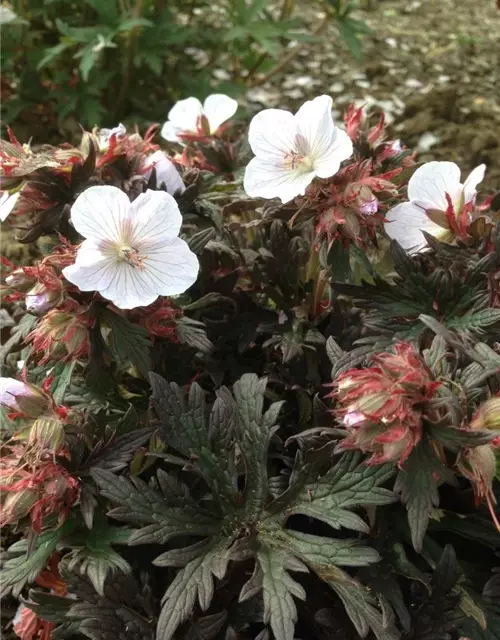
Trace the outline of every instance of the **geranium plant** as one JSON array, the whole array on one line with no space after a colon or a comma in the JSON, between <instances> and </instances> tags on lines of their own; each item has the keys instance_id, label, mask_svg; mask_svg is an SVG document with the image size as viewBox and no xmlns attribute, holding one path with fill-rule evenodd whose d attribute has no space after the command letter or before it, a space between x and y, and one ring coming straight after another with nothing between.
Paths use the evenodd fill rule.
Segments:
<instances>
[{"instance_id":1,"label":"geranium plant","mask_svg":"<svg viewBox=\"0 0 500 640\"><path fill-rule=\"evenodd\" d=\"M25 640L58 638L190 640L411 639L497 638L500 632L498 561L500 533L496 455L500 444L500 245L494 199L478 190L486 167L477 167L463 183L453 161L419 165L413 152L386 136L384 121L351 106L342 122L334 122L328 95L306 102L296 114L276 109L257 113L248 128L235 120L237 103L218 93L202 103L190 96L173 107L164 124L151 127L143 136L122 126L84 132L79 147L22 144L12 130L2 145L2 218L28 250L21 264L6 244L2 296L10 332L0 353L3 363L0 394L4 423L1 457L2 520L9 542L1 572L5 602L18 613L6 630Z\"/></svg>"}]
</instances>

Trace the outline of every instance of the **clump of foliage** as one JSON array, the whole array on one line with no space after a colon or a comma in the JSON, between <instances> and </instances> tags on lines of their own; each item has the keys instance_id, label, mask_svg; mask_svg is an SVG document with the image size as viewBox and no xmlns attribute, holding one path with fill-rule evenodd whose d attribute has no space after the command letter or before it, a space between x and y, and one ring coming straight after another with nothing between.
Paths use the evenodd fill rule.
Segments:
<instances>
[{"instance_id":1,"label":"clump of foliage","mask_svg":"<svg viewBox=\"0 0 500 640\"><path fill-rule=\"evenodd\" d=\"M328 24L337 24L340 35L355 56L361 56L360 39L368 30L365 24L353 16L355 5L344 0L315 0L311 15L322 11L325 16L313 25L293 0L270 3L266 0L225 0L216 4L202 0L185 1L119 0L86 0L79 2L64 0L13 0L11 9L4 7L2 17L2 83L3 121L23 127L26 137L44 135L49 142L79 132L79 123L88 128L128 120L144 125L164 119L172 103L185 95L204 96L215 90L238 94L283 69L303 45L314 41Z\"/></svg>"},{"instance_id":2,"label":"clump of foliage","mask_svg":"<svg viewBox=\"0 0 500 640\"><path fill-rule=\"evenodd\" d=\"M5 256L2 292L10 334L0 353L3 363L1 399L5 429L1 452L2 520L12 538L1 568L4 602L20 601L13 629L20 638L266 640L375 638L379 640L496 639L500 631L498 556L500 545L496 451L500 444L499 235L491 198L476 197L477 182L460 184L451 162L429 167L433 175L451 174L443 193L444 209L421 205L424 223L422 248L404 250L395 238L398 220L428 165L417 168L413 154L397 141L387 140L383 123L352 107L345 116L345 131L331 123L331 101L324 95L304 105L302 115L319 108L315 131L304 126L300 116L262 112L250 126L251 162L245 132L226 125L209 132L205 115L162 152L151 129L143 136L123 130L84 132L80 147L20 144L13 132L1 145L3 218L30 251L29 264L14 264L14 255ZM147 305L129 302L134 282L146 283L133 296L146 296L155 244L143 251L137 240L122 241L113 259L109 222L135 224L146 214L159 220L153 239L159 243L161 221L178 219L180 230L171 232L178 261L168 267ZM113 287L100 268L100 246L111 270L144 278ZM258 129L267 118L282 117L283 127ZM165 294L183 276L184 291ZM101 233L102 245L92 246L92 233ZM264 157L265 142L277 157Z\"/></svg>"}]
</instances>

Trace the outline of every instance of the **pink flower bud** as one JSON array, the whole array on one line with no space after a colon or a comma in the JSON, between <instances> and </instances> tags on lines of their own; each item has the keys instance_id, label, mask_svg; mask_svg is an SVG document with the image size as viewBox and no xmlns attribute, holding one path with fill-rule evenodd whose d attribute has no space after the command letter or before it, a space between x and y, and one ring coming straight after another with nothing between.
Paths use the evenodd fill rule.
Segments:
<instances>
[{"instance_id":1,"label":"pink flower bud","mask_svg":"<svg viewBox=\"0 0 500 640\"><path fill-rule=\"evenodd\" d=\"M398 462L400 467L422 437L422 416L430 414L430 408L426 407L426 401L432 398L439 384L431 379L430 374L424 362L410 344L401 343L394 346L394 353L379 353L373 357L374 366L359 370L354 369L343 372L335 382L337 405L335 413L349 434L339 445L339 449L357 449L370 454L369 464L378 464L390 461Z\"/></svg>"},{"instance_id":2,"label":"pink flower bud","mask_svg":"<svg viewBox=\"0 0 500 640\"><path fill-rule=\"evenodd\" d=\"M63 298L62 290L54 290L48 289L42 282L38 282L27 292L25 300L26 310L35 315L43 315L51 309L57 306L62 302Z\"/></svg>"}]
</instances>

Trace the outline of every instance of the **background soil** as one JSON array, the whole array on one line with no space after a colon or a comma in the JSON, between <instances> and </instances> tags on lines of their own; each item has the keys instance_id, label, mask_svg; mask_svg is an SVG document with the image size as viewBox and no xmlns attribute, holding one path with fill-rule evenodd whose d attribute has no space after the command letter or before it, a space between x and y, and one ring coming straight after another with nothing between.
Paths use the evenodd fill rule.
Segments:
<instances>
[{"instance_id":1,"label":"background soil","mask_svg":"<svg viewBox=\"0 0 500 640\"><path fill-rule=\"evenodd\" d=\"M305 46L285 75L250 91L249 99L265 106L296 107L305 99L324 93L332 95L339 118L351 100L385 111L393 133L406 144L419 149L419 160L444 159L455 161L466 172L484 161L489 168L482 190L500 190L500 11L495 0L364 0L360 1L364 8L354 16L365 20L372 29L372 34L364 37L364 60L357 64L339 38L336 26L331 25L314 46ZM311 20L318 20L321 14L315 15L305 1L303 9L311 14Z\"/></svg>"}]
</instances>

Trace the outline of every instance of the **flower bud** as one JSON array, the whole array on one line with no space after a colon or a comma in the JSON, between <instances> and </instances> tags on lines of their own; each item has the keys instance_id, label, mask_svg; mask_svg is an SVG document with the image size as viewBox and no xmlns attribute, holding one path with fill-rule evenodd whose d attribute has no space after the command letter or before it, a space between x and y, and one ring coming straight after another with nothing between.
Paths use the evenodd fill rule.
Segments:
<instances>
[{"instance_id":1,"label":"flower bud","mask_svg":"<svg viewBox=\"0 0 500 640\"><path fill-rule=\"evenodd\" d=\"M77 359L88 355L90 345L88 333L89 325L89 319L86 314L73 310L52 309L41 319L36 327L27 337L27 342L32 342L34 351L43 354L39 363L43 364L51 360L65 361Z\"/></svg>"},{"instance_id":2,"label":"flower bud","mask_svg":"<svg viewBox=\"0 0 500 640\"><path fill-rule=\"evenodd\" d=\"M477 429L500 430L500 397L495 397L487 401L479 408L471 424L472 429Z\"/></svg>"},{"instance_id":3,"label":"flower bud","mask_svg":"<svg viewBox=\"0 0 500 640\"><path fill-rule=\"evenodd\" d=\"M23 268L17 268L5 278L5 283L11 288L20 291L27 291L36 281L36 277L27 275Z\"/></svg>"},{"instance_id":4,"label":"flower bud","mask_svg":"<svg viewBox=\"0 0 500 640\"><path fill-rule=\"evenodd\" d=\"M33 424L30 430L28 444L37 447L37 449L58 452L61 448L64 442L64 427L62 422L56 417L39 417Z\"/></svg>"},{"instance_id":5,"label":"flower bud","mask_svg":"<svg viewBox=\"0 0 500 640\"><path fill-rule=\"evenodd\" d=\"M38 282L27 292L25 300L26 310L35 315L43 315L51 309L59 305L63 300L62 285L59 290L55 289L48 289L42 282Z\"/></svg>"},{"instance_id":6,"label":"flower bud","mask_svg":"<svg viewBox=\"0 0 500 640\"><path fill-rule=\"evenodd\" d=\"M394 346L394 353L379 353L373 357L375 366L359 370L349 370L340 375L333 385L337 388L333 394L337 399L336 415L348 432L348 436L339 444L339 449L357 449L370 454L369 464L378 464L389 461L398 462L400 467L422 437L422 416L424 411L429 415L429 407L424 404L433 397L438 384L432 380L423 360L410 344L400 343Z\"/></svg>"},{"instance_id":7,"label":"flower bud","mask_svg":"<svg viewBox=\"0 0 500 640\"><path fill-rule=\"evenodd\" d=\"M33 385L10 378L0 378L0 405L7 407L12 410L21 413L27 417L36 418L41 415L51 407L52 403L51 397L41 389Z\"/></svg>"},{"instance_id":8,"label":"flower bud","mask_svg":"<svg viewBox=\"0 0 500 640\"><path fill-rule=\"evenodd\" d=\"M31 489L25 488L15 492L9 492L7 487L3 486L4 496L2 500L2 508L0 518L0 522L2 526L9 524L16 523L21 519L27 516L30 511L36 503L39 497L36 489Z\"/></svg>"}]
</instances>

